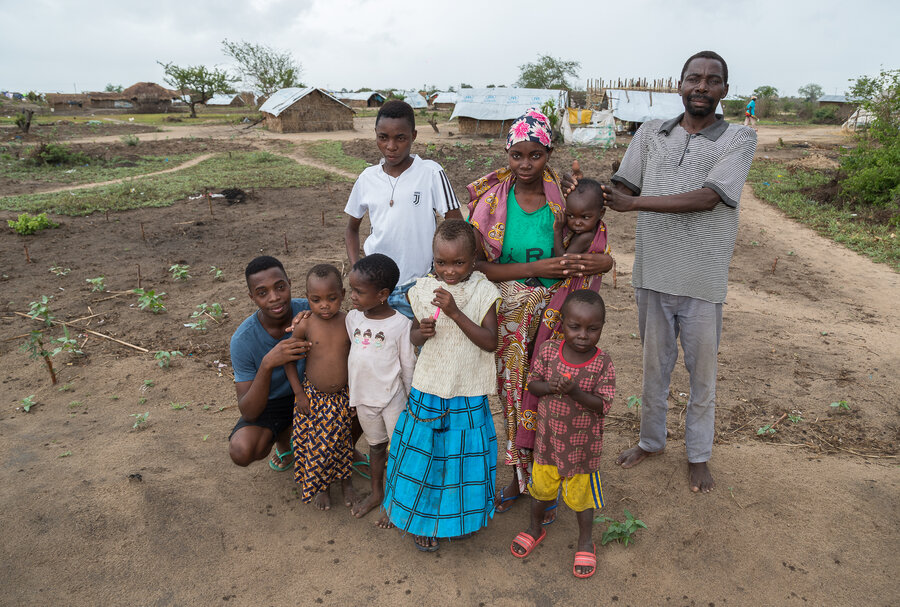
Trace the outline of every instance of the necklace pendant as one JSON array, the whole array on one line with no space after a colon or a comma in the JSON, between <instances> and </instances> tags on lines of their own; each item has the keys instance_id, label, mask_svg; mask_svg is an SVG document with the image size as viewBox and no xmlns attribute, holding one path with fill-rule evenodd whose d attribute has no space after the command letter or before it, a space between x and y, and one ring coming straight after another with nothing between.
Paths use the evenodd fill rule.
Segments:
<instances>
[{"instance_id":1,"label":"necklace pendant","mask_svg":"<svg viewBox=\"0 0 900 607\"><path fill-rule=\"evenodd\" d=\"M392 198L389 203L389 205L391 208L394 204L394 200Z\"/></svg>"}]
</instances>

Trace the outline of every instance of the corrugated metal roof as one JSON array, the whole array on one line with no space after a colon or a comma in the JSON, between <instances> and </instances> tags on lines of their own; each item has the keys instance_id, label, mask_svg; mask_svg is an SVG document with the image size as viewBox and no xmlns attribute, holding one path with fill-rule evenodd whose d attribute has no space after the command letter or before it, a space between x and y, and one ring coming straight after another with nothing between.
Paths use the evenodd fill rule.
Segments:
<instances>
[{"instance_id":1,"label":"corrugated metal roof","mask_svg":"<svg viewBox=\"0 0 900 607\"><path fill-rule=\"evenodd\" d=\"M845 103L850 103L850 102L845 95L822 95L817 101L821 103L822 102Z\"/></svg>"},{"instance_id":2,"label":"corrugated metal roof","mask_svg":"<svg viewBox=\"0 0 900 607\"><path fill-rule=\"evenodd\" d=\"M565 107L568 103L568 92L560 90L513 88L502 87L498 88L462 89L458 94L456 105L450 119L461 117L475 118L481 120L505 120L517 118L532 108L539 108L549 100L553 100L558 107Z\"/></svg>"},{"instance_id":3,"label":"corrugated metal roof","mask_svg":"<svg viewBox=\"0 0 900 607\"><path fill-rule=\"evenodd\" d=\"M315 90L331 98L336 102L346 107L350 108L325 90L314 87L300 88L292 87L279 90L272 94L259 109L260 112L265 112L277 117L281 113L296 102Z\"/></svg>"},{"instance_id":4,"label":"corrugated metal roof","mask_svg":"<svg viewBox=\"0 0 900 607\"><path fill-rule=\"evenodd\" d=\"M684 106L682 96L676 93L666 93L643 91L608 89L606 92L615 118L621 121L642 123L654 119L668 120L677 116L684 112ZM720 103L715 112L722 115L723 109Z\"/></svg>"},{"instance_id":5,"label":"corrugated metal roof","mask_svg":"<svg viewBox=\"0 0 900 607\"><path fill-rule=\"evenodd\" d=\"M224 105L226 106L231 104L234 99L236 95L222 94L217 94L208 100L205 105L223 106Z\"/></svg>"}]
</instances>

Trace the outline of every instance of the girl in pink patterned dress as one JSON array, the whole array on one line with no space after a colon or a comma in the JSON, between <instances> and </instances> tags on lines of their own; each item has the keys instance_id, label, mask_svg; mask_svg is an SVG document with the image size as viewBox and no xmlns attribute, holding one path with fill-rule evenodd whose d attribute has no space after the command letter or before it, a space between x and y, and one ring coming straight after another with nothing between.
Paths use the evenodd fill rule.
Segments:
<instances>
[{"instance_id":1,"label":"girl in pink patterned dress","mask_svg":"<svg viewBox=\"0 0 900 607\"><path fill-rule=\"evenodd\" d=\"M610 357L596 346L605 321L605 306L599 294L589 289L580 289L567 296L561 310L563 340L546 340L535 355L528 381L528 391L539 398L533 469L528 489L533 498L529 528L516 536L511 545L511 552L515 557L524 558L546 537L547 531L542 525L545 509L554 503L559 492L567 505L576 512L579 530L573 573L578 578L590 577L596 569L595 547L592 540L593 511L603 506L599 468L602 448L604 420L615 394L615 371Z\"/></svg>"}]
</instances>

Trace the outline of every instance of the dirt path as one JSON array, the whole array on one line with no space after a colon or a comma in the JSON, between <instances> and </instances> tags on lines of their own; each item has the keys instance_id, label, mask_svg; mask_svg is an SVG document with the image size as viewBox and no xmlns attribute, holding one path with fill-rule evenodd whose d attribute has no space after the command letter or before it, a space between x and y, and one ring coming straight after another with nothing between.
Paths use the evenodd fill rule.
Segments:
<instances>
[{"instance_id":1,"label":"dirt path","mask_svg":"<svg viewBox=\"0 0 900 607\"><path fill-rule=\"evenodd\" d=\"M78 190L112 185L129 181L142 179L183 170L194 166L215 155L214 153L206 153L198 156L176 166L160 171L107 181L65 186L47 189L36 189L30 193L37 194L46 194Z\"/></svg>"}]
</instances>

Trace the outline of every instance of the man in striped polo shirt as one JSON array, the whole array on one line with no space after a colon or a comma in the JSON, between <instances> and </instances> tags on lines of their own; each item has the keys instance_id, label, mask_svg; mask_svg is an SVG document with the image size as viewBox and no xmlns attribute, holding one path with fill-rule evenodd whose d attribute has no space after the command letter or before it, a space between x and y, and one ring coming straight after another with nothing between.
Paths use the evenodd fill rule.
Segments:
<instances>
[{"instance_id":1,"label":"man in striped polo shirt","mask_svg":"<svg viewBox=\"0 0 900 607\"><path fill-rule=\"evenodd\" d=\"M639 127L610 186L603 186L605 205L619 212L638 211L633 279L639 315L639 328L643 346L643 376L640 442L620 454L616 461L626 469L665 449L667 401L671 375L678 353L676 340L680 337L686 366L690 376L690 393L685 423L685 438L692 492L709 492L715 485L708 466L713 443L717 356L722 324L722 305L726 298L728 270L737 234L740 196L756 149L756 132L751 128L726 123L714 110L729 91L727 63L716 52L703 51L690 57L682 69L680 88L686 113L667 121L652 120Z\"/></svg>"}]
</instances>

